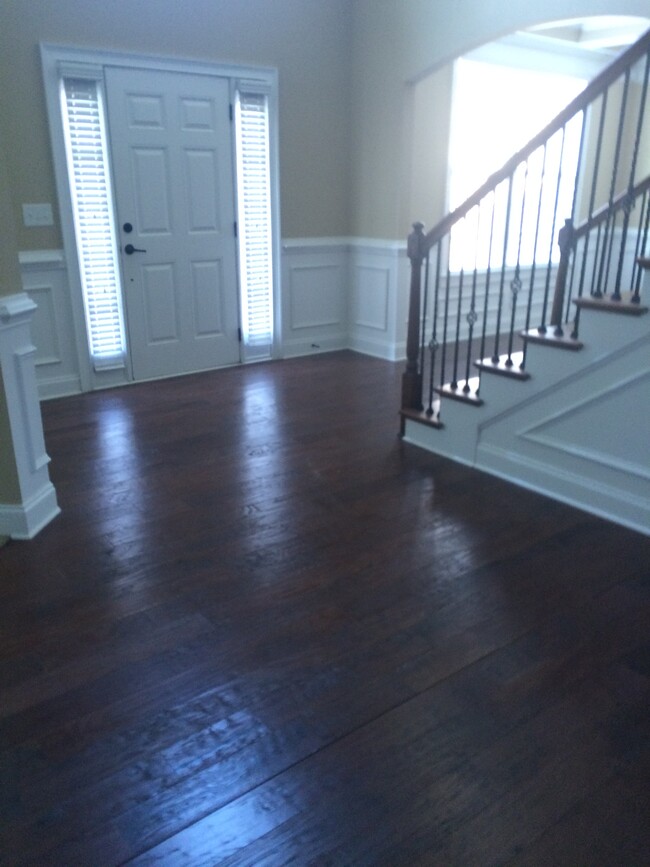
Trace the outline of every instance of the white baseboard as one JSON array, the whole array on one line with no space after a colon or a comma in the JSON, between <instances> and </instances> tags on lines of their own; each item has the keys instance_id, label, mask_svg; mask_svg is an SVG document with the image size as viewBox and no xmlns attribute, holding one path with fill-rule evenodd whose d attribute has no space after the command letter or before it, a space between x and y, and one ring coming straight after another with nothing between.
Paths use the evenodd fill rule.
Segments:
<instances>
[{"instance_id":1,"label":"white baseboard","mask_svg":"<svg viewBox=\"0 0 650 867\"><path fill-rule=\"evenodd\" d=\"M337 351L348 348L347 334L342 334L336 335L324 335L319 337L300 339L293 338L285 341L283 345L283 358L291 358L330 352Z\"/></svg>"},{"instance_id":2,"label":"white baseboard","mask_svg":"<svg viewBox=\"0 0 650 867\"><path fill-rule=\"evenodd\" d=\"M512 483L597 516L650 536L650 500L632 494L628 489L615 487L575 473L568 473L566 468L560 468L520 455L516 455L493 446L480 446L476 468Z\"/></svg>"},{"instance_id":3,"label":"white baseboard","mask_svg":"<svg viewBox=\"0 0 650 867\"><path fill-rule=\"evenodd\" d=\"M51 377L41 379L38 384L38 389L39 397L42 401L65 397L81 393L82 389L80 378L74 375Z\"/></svg>"},{"instance_id":4,"label":"white baseboard","mask_svg":"<svg viewBox=\"0 0 650 867\"><path fill-rule=\"evenodd\" d=\"M51 521L60 513L55 490L52 484L48 483L39 493L20 505L0 504L0 536L6 536L20 540L28 540L34 537Z\"/></svg>"}]
</instances>

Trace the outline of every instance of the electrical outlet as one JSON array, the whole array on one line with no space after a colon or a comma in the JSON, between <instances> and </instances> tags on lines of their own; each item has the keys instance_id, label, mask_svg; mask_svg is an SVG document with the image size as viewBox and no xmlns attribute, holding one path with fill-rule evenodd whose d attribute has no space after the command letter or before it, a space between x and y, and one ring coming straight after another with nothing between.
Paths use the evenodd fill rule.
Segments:
<instances>
[{"instance_id":1,"label":"electrical outlet","mask_svg":"<svg viewBox=\"0 0 650 867\"><path fill-rule=\"evenodd\" d=\"M31 204L22 204L24 224L26 227L47 226L51 226L54 222L53 218L52 205L49 203L35 203Z\"/></svg>"}]
</instances>

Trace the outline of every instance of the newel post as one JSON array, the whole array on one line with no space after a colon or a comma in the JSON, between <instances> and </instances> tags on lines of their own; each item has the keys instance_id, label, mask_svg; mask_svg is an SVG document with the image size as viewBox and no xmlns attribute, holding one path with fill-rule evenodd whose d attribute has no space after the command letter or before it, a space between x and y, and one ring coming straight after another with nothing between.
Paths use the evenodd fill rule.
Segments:
<instances>
[{"instance_id":1,"label":"newel post","mask_svg":"<svg viewBox=\"0 0 650 867\"><path fill-rule=\"evenodd\" d=\"M422 264L426 254L423 224L418 222L413 225L413 232L409 235L407 243L407 254L411 264L411 273L407 341L406 353L407 357L407 366L402 378L402 409L422 410L422 374L419 368L420 341L421 301L421 284Z\"/></svg>"},{"instance_id":2,"label":"newel post","mask_svg":"<svg viewBox=\"0 0 650 867\"><path fill-rule=\"evenodd\" d=\"M566 219L563 227L558 234L558 244L560 248L560 261L557 272L550 324L555 327L555 335L560 337L563 333L562 324L566 283L571 252L574 241L574 227L571 219Z\"/></svg>"}]
</instances>

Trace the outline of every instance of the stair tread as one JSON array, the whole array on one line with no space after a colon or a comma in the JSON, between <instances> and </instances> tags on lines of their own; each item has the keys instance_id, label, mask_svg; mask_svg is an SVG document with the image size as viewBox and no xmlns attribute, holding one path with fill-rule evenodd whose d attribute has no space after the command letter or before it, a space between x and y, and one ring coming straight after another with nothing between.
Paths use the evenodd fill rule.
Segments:
<instances>
[{"instance_id":1,"label":"stair tread","mask_svg":"<svg viewBox=\"0 0 650 867\"><path fill-rule=\"evenodd\" d=\"M466 380L459 380L454 389L451 383L447 383L440 387L436 387L435 391L443 397L450 398L477 407L483 405L483 400L478 396L478 392L480 381L480 377L476 376Z\"/></svg>"},{"instance_id":2,"label":"stair tread","mask_svg":"<svg viewBox=\"0 0 650 867\"><path fill-rule=\"evenodd\" d=\"M567 326L564 334L560 336L556 335L554 326L549 325L546 332L540 332L538 328L529 329L520 333L524 340L535 344L573 351L577 351L583 348L583 343L567 334L570 326Z\"/></svg>"},{"instance_id":3,"label":"stair tread","mask_svg":"<svg viewBox=\"0 0 650 867\"><path fill-rule=\"evenodd\" d=\"M429 414L425 408L420 410L416 409L402 408L399 412L403 419L409 419L432 427L439 428L445 427L439 418L440 410L440 400L433 401L433 413Z\"/></svg>"},{"instance_id":4,"label":"stair tread","mask_svg":"<svg viewBox=\"0 0 650 867\"><path fill-rule=\"evenodd\" d=\"M479 370L496 374L520 380L526 380L530 378L530 374L521 367L524 359L524 354L522 350L518 352L513 352L509 357L507 353L500 356L496 362L490 357L475 360L474 364ZM511 364L507 364L510 357Z\"/></svg>"},{"instance_id":5,"label":"stair tread","mask_svg":"<svg viewBox=\"0 0 650 867\"><path fill-rule=\"evenodd\" d=\"M621 293L621 297L618 301L610 295L600 297L590 296L584 296L573 300L578 308L625 315L636 316L643 315L648 311L648 307L632 300L633 294L632 292Z\"/></svg>"}]
</instances>

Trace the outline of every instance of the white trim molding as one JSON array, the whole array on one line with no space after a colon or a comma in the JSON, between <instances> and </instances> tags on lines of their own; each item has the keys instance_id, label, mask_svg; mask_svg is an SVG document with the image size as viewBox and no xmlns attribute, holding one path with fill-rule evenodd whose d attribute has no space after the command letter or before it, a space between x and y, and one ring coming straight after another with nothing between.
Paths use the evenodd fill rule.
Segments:
<instances>
[{"instance_id":1,"label":"white trim molding","mask_svg":"<svg viewBox=\"0 0 650 867\"><path fill-rule=\"evenodd\" d=\"M32 250L19 252L19 259L23 290L37 306L31 321L31 337L36 348L35 363L39 397L43 399L54 398L79 393L82 389L76 340L65 256L62 250Z\"/></svg>"},{"instance_id":2,"label":"white trim molding","mask_svg":"<svg viewBox=\"0 0 650 867\"><path fill-rule=\"evenodd\" d=\"M34 362L36 351L31 339L30 324L37 307L25 292L0 298L0 367L8 412L20 492L20 503L0 503L0 534L19 539L28 539L34 536L59 513L55 490L49 479L48 467L49 459L45 449Z\"/></svg>"},{"instance_id":3,"label":"white trim molding","mask_svg":"<svg viewBox=\"0 0 650 867\"><path fill-rule=\"evenodd\" d=\"M292 357L348 348L361 353L393 361L405 359L409 272L405 242L339 236L286 239L281 244L281 283L279 319L283 327L275 357ZM64 252L60 250L32 250L21 252L19 256L24 291L37 306L31 325L32 339L36 348L35 365L40 399L55 398L88 390L94 386L85 380L79 359L85 346L85 333L79 338L75 325L74 294ZM119 383L112 380L102 383L107 386ZM79 339L83 345L76 351Z\"/></svg>"},{"instance_id":4,"label":"white trim molding","mask_svg":"<svg viewBox=\"0 0 650 867\"><path fill-rule=\"evenodd\" d=\"M347 325L348 244L346 239L338 238L285 239L282 244L282 356L291 357L348 348Z\"/></svg>"},{"instance_id":5,"label":"white trim molding","mask_svg":"<svg viewBox=\"0 0 650 867\"><path fill-rule=\"evenodd\" d=\"M283 306L283 353L285 357L349 348L361 353L394 361L405 357L408 292L408 273L404 242L388 240L347 237L285 239L282 244Z\"/></svg>"}]
</instances>

